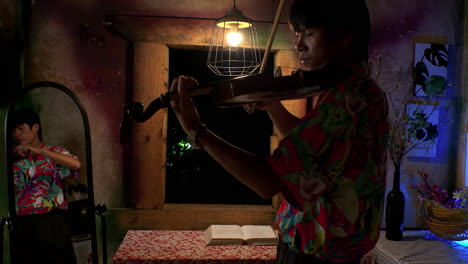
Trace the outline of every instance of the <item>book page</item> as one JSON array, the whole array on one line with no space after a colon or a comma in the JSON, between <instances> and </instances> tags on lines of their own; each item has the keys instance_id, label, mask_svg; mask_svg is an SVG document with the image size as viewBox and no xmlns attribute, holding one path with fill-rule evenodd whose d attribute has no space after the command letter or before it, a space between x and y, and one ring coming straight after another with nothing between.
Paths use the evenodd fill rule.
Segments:
<instances>
[{"instance_id":1,"label":"book page","mask_svg":"<svg viewBox=\"0 0 468 264\"><path fill-rule=\"evenodd\" d=\"M208 228L211 228L211 237L214 239L222 238L223 239L243 239L242 231L240 226L238 225L212 225Z\"/></svg>"},{"instance_id":2,"label":"book page","mask_svg":"<svg viewBox=\"0 0 468 264\"><path fill-rule=\"evenodd\" d=\"M267 225L245 225L241 227L241 228L244 235L244 239L248 244L253 245L272 245L276 244L278 239L277 232L275 232L271 226Z\"/></svg>"},{"instance_id":3,"label":"book page","mask_svg":"<svg viewBox=\"0 0 468 264\"><path fill-rule=\"evenodd\" d=\"M242 232L240 226L236 225L211 225L205 232L205 241L206 245L242 245L244 240Z\"/></svg>"}]
</instances>

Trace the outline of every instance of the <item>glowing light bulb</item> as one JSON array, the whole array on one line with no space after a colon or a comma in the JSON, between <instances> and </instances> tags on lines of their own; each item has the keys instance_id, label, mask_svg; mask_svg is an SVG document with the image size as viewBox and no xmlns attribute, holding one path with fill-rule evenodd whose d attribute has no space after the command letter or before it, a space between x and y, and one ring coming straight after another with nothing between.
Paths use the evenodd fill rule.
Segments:
<instances>
[{"instance_id":1,"label":"glowing light bulb","mask_svg":"<svg viewBox=\"0 0 468 264\"><path fill-rule=\"evenodd\" d=\"M228 43L232 46L238 46L242 40L242 34L238 33L240 32L235 32L233 31L227 34L227 39Z\"/></svg>"}]
</instances>

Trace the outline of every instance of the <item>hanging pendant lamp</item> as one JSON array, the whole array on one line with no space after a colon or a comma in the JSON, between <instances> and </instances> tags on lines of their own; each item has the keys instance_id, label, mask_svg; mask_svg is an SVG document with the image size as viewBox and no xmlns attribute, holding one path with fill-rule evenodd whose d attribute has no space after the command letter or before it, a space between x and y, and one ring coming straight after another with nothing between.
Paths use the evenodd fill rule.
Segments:
<instances>
[{"instance_id":1,"label":"hanging pendant lamp","mask_svg":"<svg viewBox=\"0 0 468 264\"><path fill-rule=\"evenodd\" d=\"M234 1L234 5L232 10L226 12L226 15L216 20L213 26L212 34L207 62L208 67L216 74L222 76L241 76L254 74L261 64L261 55L259 49L257 33L253 20L243 15L242 11L236 8L236 2Z\"/></svg>"}]
</instances>

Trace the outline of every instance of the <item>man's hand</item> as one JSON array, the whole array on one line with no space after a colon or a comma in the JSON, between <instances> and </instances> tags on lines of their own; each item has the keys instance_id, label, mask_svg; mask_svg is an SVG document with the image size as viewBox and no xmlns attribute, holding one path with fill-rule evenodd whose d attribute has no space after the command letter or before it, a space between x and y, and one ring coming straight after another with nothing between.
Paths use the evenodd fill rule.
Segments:
<instances>
[{"instance_id":1,"label":"man's hand","mask_svg":"<svg viewBox=\"0 0 468 264\"><path fill-rule=\"evenodd\" d=\"M170 91L173 92L177 92L179 96L175 99L171 100L171 104L172 108L176 114L180 124L184 131L187 133L192 130L197 128L200 124L200 117L196 108L192 100L189 96L188 90L198 86L198 82L193 78L189 76L183 76L183 75L174 79Z\"/></svg>"},{"instance_id":2,"label":"man's hand","mask_svg":"<svg viewBox=\"0 0 468 264\"><path fill-rule=\"evenodd\" d=\"M35 155L39 154L41 150L40 148L36 148L26 144L22 145L19 145L14 148L14 154L20 157L26 157L30 155Z\"/></svg>"},{"instance_id":3,"label":"man's hand","mask_svg":"<svg viewBox=\"0 0 468 264\"><path fill-rule=\"evenodd\" d=\"M244 109L250 114L253 114L254 110L257 109L267 111L270 109L275 102L262 102L260 103L255 103L243 105Z\"/></svg>"}]
</instances>

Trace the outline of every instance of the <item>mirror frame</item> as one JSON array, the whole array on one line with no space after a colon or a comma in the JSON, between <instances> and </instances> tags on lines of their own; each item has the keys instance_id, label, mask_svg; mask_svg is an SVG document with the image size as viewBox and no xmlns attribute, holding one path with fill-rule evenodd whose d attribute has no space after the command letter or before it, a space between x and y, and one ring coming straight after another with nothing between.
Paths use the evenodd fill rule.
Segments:
<instances>
[{"instance_id":1,"label":"mirror frame","mask_svg":"<svg viewBox=\"0 0 468 264\"><path fill-rule=\"evenodd\" d=\"M88 210L89 210L91 229L91 246L93 263L98 263L98 252L96 226L96 210L94 198L94 194L92 168L91 143L90 131L89 126L89 122L86 111L75 94L65 86L54 82L44 81L42 82L36 82L29 85L22 89L13 101L10 103L6 112L4 137L8 176L8 181L9 211L11 220L14 226L16 211L14 185L13 160L11 155L12 143L12 136L10 132L11 128L11 116L20 100L30 91L43 87L47 87L54 88L63 92L73 99L73 100L79 109L83 120L85 139L86 166L88 194L88 198L90 202ZM12 252L12 247L10 247L10 259L14 261L15 257ZM13 231L10 231L10 241L14 242L14 235L12 236Z\"/></svg>"}]
</instances>

